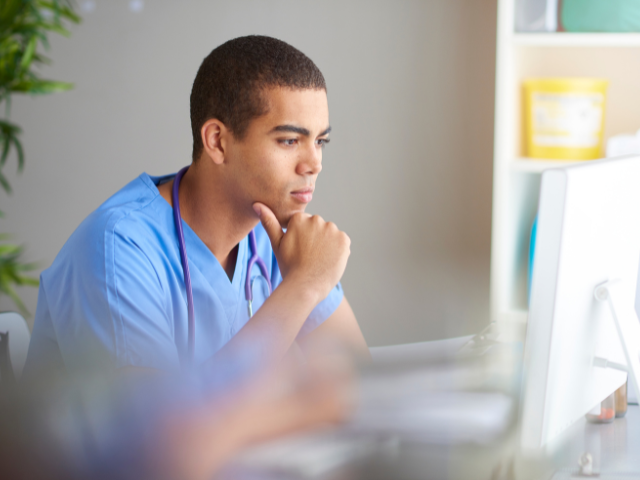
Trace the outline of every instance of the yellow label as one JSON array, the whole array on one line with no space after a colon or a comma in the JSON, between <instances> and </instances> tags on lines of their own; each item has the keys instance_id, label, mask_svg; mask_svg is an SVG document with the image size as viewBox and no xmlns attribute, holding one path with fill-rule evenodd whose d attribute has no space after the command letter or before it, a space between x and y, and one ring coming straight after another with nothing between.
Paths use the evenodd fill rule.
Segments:
<instances>
[{"instance_id":1,"label":"yellow label","mask_svg":"<svg viewBox=\"0 0 640 480\"><path fill-rule=\"evenodd\" d=\"M597 147L600 142L603 116L604 96L600 93L549 93L533 92L531 108L532 142L534 146L549 147L590 148Z\"/></svg>"}]
</instances>

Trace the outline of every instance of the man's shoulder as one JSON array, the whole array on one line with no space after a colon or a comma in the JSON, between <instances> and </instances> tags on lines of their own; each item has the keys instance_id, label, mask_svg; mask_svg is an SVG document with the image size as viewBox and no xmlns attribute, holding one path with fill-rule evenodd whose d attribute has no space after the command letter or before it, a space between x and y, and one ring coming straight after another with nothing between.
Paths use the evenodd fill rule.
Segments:
<instances>
[{"instance_id":1,"label":"man's shoulder","mask_svg":"<svg viewBox=\"0 0 640 480\"><path fill-rule=\"evenodd\" d=\"M99 235L100 237L114 233L119 233L125 235L134 235L141 230L151 227L160 219L158 213L162 211L165 201L159 194L152 177L144 173L125 186L113 195L88 216L75 231L71 238L78 235L82 240L87 235L92 236Z\"/></svg>"},{"instance_id":2,"label":"man's shoulder","mask_svg":"<svg viewBox=\"0 0 640 480\"><path fill-rule=\"evenodd\" d=\"M53 263L51 269L64 265L78 264L84 267L90 267L98 262L103 264L108 250L113 244L123 238L134 240L152 235L166 227L167 218L170 214L170 207L159 194L152 177L146 174L142 174L113 195L83 220L63 246Z\"/></svg>"}]
</instances>

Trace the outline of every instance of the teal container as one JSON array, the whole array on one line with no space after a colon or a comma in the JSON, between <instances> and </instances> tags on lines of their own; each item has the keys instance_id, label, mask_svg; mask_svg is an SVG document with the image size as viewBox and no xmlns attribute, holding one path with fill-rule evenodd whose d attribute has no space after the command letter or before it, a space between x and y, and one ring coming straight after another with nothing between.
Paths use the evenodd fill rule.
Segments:
<instances>
[{"instance_id":1,"label":"teal container","mask_svg":"<svg viewBox=\"0 0 640 480\"><path fill-rule=\"evenodd\" d=\"M569 32L640 32L640 0L562 0L561 13L561 19L564 29Z\"/></svg>"},{"instance_id":2,"label":"teal container","mask_svg":"<svg viewBox=\"0 0 640 480\"><path fill-rule=\"evenodd\" d=\"M534 262L535 254L535 250L537 235L537 230L538 216L536 215L531 228L529 249L528 262L528 281L527 285L528 293L528 303L530 303L531 292L533 271Z\"/></svg>"}]
</instances>

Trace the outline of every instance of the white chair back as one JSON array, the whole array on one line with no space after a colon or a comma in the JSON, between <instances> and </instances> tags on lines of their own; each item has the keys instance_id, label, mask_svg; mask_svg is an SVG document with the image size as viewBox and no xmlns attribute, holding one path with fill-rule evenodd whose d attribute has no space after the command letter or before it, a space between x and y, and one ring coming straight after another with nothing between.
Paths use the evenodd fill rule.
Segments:
<instances>
[{"instance_id":1,"label":"white chair back","mask_svg":"<svg viewBox=\"0 0 640 480\"><path fill-rule=\"evenodd\" d=\"M24 318L19 314L15 312L0 312L0 333L9 333L9 354L15 377L19 379L26 361L30 338L30 331ZM0 377L0 382L3 380Z\"/></svg>"}]
</instances>

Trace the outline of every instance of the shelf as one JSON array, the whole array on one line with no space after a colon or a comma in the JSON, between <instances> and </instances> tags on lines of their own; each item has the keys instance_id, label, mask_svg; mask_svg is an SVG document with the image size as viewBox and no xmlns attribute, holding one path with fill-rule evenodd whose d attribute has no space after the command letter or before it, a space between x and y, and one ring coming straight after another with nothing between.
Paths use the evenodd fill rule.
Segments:
<instances>
[{"instance_id":1,"label":"shelf","mask_svg":"<svg viewBox=\"0 0 640 480\"><path fill-rule=\"evenodd\" d=\"M513 36L513 44L520 46L547 47L567 46L568 47L640 47L640 33L515 33Z\"/></svg>"},{"instance_id":2,"label":"shelf","mask_svg":"<svg viewBox=\"0 0 640 480\"><path fill-rule=\"evenodd\" d=\"M518 172L525 172L540 173L547 169L556 168L561 168L580 164L585 161L550 160L545 160L525 158L519 158L511 161L511 170Z\"/></svg>"}]
</instances>

